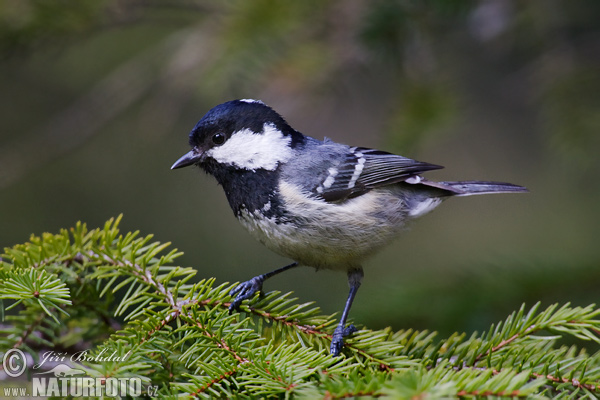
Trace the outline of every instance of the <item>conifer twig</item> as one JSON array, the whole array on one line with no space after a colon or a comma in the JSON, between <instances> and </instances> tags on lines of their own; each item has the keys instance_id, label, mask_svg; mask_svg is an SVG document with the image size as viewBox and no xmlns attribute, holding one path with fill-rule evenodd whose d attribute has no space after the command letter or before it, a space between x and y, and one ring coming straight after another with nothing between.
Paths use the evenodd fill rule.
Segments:
<instances>
[{"instance_id":1,"label":"conifer twig","mask_svg":"<svg viewBox=\"0 0 600 400\"><path fill-rule=\"evenodd\" d=\"M591 384L581 383L578 379L574 378L570 379L566 378L555 377L555 376L549 374L545 375L537 373L532 373L531 375L537 378L543 378L556 383L565 383L570 384L576 388L583 388L592 391L600 391L600 383L595 384Z\"/></svg>"},{"instance_id":2,"label":"conifer twig","mask_svg":"<svg viewBox=\"0 0 600 400\"><path fill-rule=\"evenodd\" d=\"M34 331L43 321L46 315L42 313L40 313L37 317L30 325L23 335L20 336L13 346L13 348L20 348L21 346Z\"/></svg>"},{"instance_id":3,"label":"conifer twig","mask_svg":"<svg viewBox=\"0 0 600 400\"><path fill-rule=\"evenodd\" d=\"M475 357L474 363L476 364L477 362L486 357L490 354L495 352L501 349L512 342L521 337L529 334L538 330L535 324L526 328L523 332L517 333L507 339L503 340L497 345L489 349L484 353L482 353Z\"/></svg>"},{"instance_id":4,"label":"conifer twig","mask_svg":"<svg viewBox=\"0 0 600 400\"><path fill-rule=\"evenodd\" d=\"M117 267L129 267L133 269L133 274L145 282L155 287L157 292L163 295L168 304L174 308L178 307L177 306L172 293L163 286L161 282L155 279L152 275L149 270L144 271L142 267L128 260L120 261L116 260L105 254L100 255L91 250L87 252L91 258L101 259Z\"/></svg>"},{"instance_id":5,"label":"conifer twig","mask_svg":"<svg viewBox=\"0 0 600 400\"><path fill-rule=\"evenodd\" d=\"M237 373L237 369L233 369L233 370L225 372L225 373L214 379L210 381L205 385L197 389L191 396L192 397L197 397L202 393L206 392L209 388L222 381L232 376L236 373Z\"/></svg>"}]
</instances>

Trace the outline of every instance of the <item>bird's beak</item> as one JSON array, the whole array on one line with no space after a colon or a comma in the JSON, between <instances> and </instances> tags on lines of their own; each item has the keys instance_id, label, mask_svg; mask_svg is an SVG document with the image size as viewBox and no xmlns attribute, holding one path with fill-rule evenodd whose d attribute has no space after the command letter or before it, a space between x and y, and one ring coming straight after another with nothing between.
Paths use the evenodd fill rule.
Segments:
<instances>
[{"instance_id":1,"label":"bird's beak","mask_svg":"<svg viewBox=\"0 0 600 400\"><path fill-rule=\"evenodd\" d=\"M193 149L187 153L180 158L172 165L171 169L176 169L192 165L198 163L201 159L204 154L196 149Z\"/></svg>"}]
</instances>

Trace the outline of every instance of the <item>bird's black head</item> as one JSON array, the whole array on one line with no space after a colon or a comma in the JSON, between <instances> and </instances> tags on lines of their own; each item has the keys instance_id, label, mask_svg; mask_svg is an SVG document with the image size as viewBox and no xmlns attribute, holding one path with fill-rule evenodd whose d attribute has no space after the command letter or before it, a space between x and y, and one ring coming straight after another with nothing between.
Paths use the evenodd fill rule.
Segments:
<instances>
[{"instance_id":1,"label":"bird's black head","mask_svg":"<svg viewBox=\"0 0 600 400\"><path fill-rule=\"evenodd\" d=\"M192 150L182 157L173 165L172 169L198 164L209 172L221 167L253 171L260 169L265 170L275 170L280 162L284 162L292 157L293 148L303 141L303 135L291 128L279 114L262 102L257 100L234 100L219 105L213 108L198 122L189 135L189 142Z\"/></svg>"}]
</instances>

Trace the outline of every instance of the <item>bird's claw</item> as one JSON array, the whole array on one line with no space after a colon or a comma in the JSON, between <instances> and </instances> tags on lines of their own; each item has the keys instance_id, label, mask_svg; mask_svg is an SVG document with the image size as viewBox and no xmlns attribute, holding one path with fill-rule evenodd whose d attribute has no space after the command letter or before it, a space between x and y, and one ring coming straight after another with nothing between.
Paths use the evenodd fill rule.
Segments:
<instances>
[{"instance_id":1,"label":"bird's claw","mask_svg":"<svg viewBox=\"0 0 600 400\"><path fill-rule=\"evenodd\" d=\"M331 355L335 357L339 355L344 344L344 338L354 333L358 330L354 325L351 324L347 327L345 329L343 325L338 325L334 332L332 336L332 340L330 350Z\"/></svg>"},{"instance_id":2,"label":"bird's claw","mask_svg":"<svg viewBox=\"0 0 600 400\"><path fill-rule=\"evenodd\" d=\"M250 298L257 292L261 291L264 280L264 276L257 276L249 280L241 283L232 289L229 294L231 296L237 295L231 303L229 307L229 314L231 314L234 310L239 311L240 306L243 301Z\"/></svg>"}]
</instances>

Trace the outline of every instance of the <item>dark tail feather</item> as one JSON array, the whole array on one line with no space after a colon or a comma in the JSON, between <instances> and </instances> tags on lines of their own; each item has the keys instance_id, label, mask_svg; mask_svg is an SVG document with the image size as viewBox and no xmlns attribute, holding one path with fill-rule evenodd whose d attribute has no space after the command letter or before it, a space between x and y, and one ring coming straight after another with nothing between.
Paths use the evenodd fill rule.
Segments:
<instances>
[{"instance_id":1,"label":"dark tail feather","mask_svg":"<svg viewBox=\"0 0 600 400\"><path fill-rule=\"evenodd\" d=\"M453 193L457 196L465 196L482 194L505 193L513 193L528 192L528 189L522 186L509 183L495 182L471 181L461 181L457 182L438 182L446 186L448 186Z\"/></svg>"},{"instance_id":2,"label":"dark tail feather","mask_svg":"<svg viewBox=\"0 0 600 400\"><path fill-rule=\"evenodd\" d=\"M464 196L484 194L503 193L515 193L528 192L528 189L522 186L509 183L496 182L474 181L441 182L424 181L421 183L447 191L452 195L459 196Z\"/></svg>"}]
</instances>

